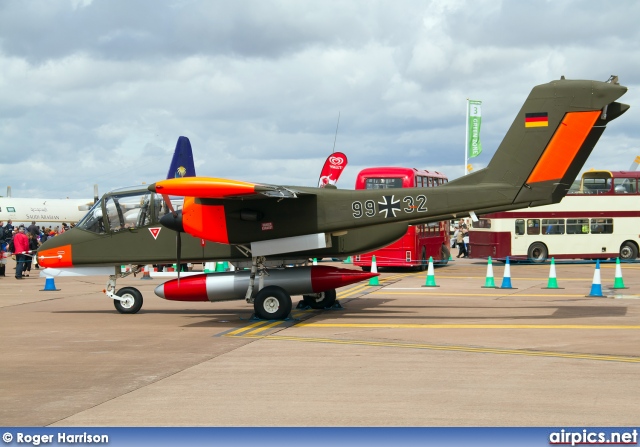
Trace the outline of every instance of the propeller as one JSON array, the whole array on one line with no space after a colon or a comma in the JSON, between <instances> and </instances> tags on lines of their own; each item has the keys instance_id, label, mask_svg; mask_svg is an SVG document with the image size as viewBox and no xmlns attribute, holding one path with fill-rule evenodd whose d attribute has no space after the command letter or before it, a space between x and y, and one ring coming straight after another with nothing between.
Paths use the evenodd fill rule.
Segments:
<instances>
[{"instance_id":1,"label":"propeller","mask_svg":"<svg viewBox=\"0 0 640 447\"><path fill-rule=\"evenodd\" d=\"M159 221L162 225L176 232L176 266L178 270L178 285L179 285L181 265L181 234L184 230L182 218L183 216L181 210L177 211L174 209L172 204L168 195L163 195L165 203L170 212L161 217Z\"/></svg>"}]
</instances>

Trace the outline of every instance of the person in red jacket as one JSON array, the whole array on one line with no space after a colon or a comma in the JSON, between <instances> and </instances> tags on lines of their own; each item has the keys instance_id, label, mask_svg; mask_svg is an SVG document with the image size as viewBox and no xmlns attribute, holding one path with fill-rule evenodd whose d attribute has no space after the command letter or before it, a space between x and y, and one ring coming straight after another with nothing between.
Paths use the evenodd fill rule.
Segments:
<instances>
[{"instance_id":1,"label":"person in red jacket","mask_svg":"<svg viewBox=\"0 0 640 447\"><path fill-rule=\"evenodd\" d=\"M27 236L25 233L25 229L22 225L18 230L17 234L14 236L13 241L15 249L14 253L16 254L16 279L23 279L22 273L24 269L26 256L28 256L23 253L29 251L29 241Z\"/></svg>"}]
</instances>

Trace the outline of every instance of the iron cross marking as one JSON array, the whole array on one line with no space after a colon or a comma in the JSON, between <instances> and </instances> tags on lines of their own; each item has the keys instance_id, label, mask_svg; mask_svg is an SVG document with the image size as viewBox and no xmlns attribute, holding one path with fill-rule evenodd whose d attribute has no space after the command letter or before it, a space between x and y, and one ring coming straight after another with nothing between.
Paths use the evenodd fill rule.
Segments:
<instances>
[{"instance_id":1,"label":"iron cross marking","mask_svg":"<svg viewBox=\"0 0 640 447\"><path fill-rule=\"evenodd\" d=\"M394 200L394 195L391 196L383 196L384 202L378 202L379 206L379 213L385 213L385 218L391 217L389 214L391 213L393 217L396 217L396 210L400 211L401 207L399 206L400 200Z\"/></svg>"}]
</instances>

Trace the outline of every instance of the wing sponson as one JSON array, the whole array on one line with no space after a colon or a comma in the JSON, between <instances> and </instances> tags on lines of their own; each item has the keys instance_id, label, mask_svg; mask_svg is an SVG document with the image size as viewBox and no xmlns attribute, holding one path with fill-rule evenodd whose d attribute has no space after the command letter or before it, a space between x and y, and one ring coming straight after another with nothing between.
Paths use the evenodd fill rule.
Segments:
<instances>
[{"instance_id":1,"label":"wing sponson","mask_svg":"<svg viewBox=\"0 0 640 447\"><path fill-rule=\"evenodd\" d=\"M257 184L220 178L198 177L189 177L185 178L173 178L157 182L149 187L149 189L161 194L180 196L186 196L202 198L223 198L233 196L255 194L256 190Z\"/></svg>"}]
</instances>

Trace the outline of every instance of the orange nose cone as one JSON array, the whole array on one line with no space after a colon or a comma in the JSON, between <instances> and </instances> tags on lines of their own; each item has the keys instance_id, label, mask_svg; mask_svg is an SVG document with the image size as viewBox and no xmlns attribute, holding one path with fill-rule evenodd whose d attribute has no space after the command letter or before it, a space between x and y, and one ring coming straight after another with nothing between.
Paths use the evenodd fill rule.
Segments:
<instances>
[{"instance_id":1,"label":"orange nose cone","mask_svg":"<svg viewBox=\"0 0 640 447\"><path fill-rule=\"evenodd\" d=\"M70 244L46 250L39 250L37 254L38 262L39 265L46 268L53 268L72 267L72 248Z\"/></svg>"}]
</instances>

